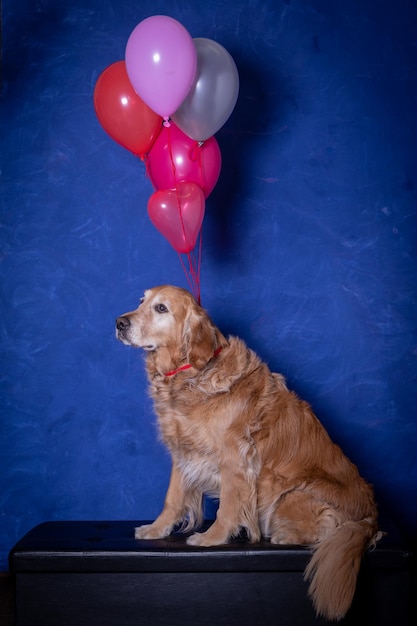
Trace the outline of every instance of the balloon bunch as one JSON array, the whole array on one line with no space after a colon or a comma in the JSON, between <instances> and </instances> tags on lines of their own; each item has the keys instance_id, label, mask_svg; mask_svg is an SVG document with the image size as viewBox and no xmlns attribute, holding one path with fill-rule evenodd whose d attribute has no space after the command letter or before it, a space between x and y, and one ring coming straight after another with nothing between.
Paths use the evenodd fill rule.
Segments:
<instances>
[{"instance_id":1,"label":"balloon bunch","mask_svg":"<svg viewBox=\"0 0 417 626\"><path fill-rule=\"evenodd\" d=\"M194 294L200 298L201 231L205 210L205 201L217 183L221 167L221 152L214 134L223 126L235 107L239 90L239 77L235 63L228 51L215 41L204 38L193 39L186 29L175 19L161 14L144 19L134 28L127 42L124 61L119 61L106 68L96 82L94 93L94 106L99 121L108 134L117 142L145 162L147 172L155 190L148 202L148 213L151 221L178 253ZM190 265L188 275L181 254L186 254ZM198 239L200 243L198 254L194 253Z\"/></svg>"}]
</instances>

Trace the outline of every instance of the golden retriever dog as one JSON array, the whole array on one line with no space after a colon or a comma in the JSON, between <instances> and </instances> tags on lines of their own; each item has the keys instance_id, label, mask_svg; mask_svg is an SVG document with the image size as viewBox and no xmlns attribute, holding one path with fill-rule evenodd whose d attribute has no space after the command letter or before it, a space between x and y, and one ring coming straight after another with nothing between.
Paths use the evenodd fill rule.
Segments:
<instances>
[{"instance_id":1,"label":"golden retriever dog","mask_svg":"<svg viewBox=\"0 0 417 626\"><path fill-rule=\"evenodd\" d=\"M362 556L365 550L379 539L376 507L372 488L360 476L357 468L332 441L308 404L287 388L283 376L271 372L266 364L238 338L224 336L211 320L207 313L186 290L170 286L159 286L146 291L138 308L119 317L116 322L116 335L123 343L146 350L147 374L161 435L172 456L172 470L163 510L154 522L134 529L137 539L154 539L168 536L177 524L185 522L188 530L196 528L202 521L202 497L205 492L220 498L216 519L206 532L192 534L187 541L193 546L213 546L225 543L244 528L251 543L269 537L271 544L307 544L313 551L305 575L316 612L328 619L339 620L345 615L353 599Z\"/></svg>"}]
</instances>

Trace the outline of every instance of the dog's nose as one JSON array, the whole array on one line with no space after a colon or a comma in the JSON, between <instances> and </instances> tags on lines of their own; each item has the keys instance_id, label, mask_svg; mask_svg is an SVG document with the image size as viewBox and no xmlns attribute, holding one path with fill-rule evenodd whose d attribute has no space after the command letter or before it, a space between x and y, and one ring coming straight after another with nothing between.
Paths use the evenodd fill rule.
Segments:
<instances>
[{"instance_id":1,"label":"dog's nose","mask_svg":"<svg viewBox=\"0 0 417 626\"><path fill-rule=\"evenodd\" d=\"M123 331L130 327L130 321L128 317L124 316L123 316L116 318L116 326L119 331Z\"/></svg>"}]
</instances>

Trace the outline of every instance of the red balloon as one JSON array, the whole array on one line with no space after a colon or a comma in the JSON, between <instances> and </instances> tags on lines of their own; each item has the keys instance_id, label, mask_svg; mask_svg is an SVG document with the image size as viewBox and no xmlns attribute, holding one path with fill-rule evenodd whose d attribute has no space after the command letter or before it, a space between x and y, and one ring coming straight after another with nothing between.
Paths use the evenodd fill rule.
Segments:
<instances>
[{"instance_id":1,"label":"red balloon","mask_svg":"<svg viewBox=\"0 0 417 626\"><path fill-rule=\"evenodd\" d=\"M106 68L96 82L94 93L94 105L97 117L105 130L115 141L138 156L143 156L149 151L162 126L162 118L149 108L135 92L128 78L124 61L119 61Z\"/></svg>"},{"instance_id":2,"label":"red balloon","mask_svg":"<svg viewBox=\"0 0 417 626\"><path fill-rule=\"evenodd\" d=\"M163 127L151 149L148 155L147 170L153 186L158 190L176 188L179 182L188 181L197 184L203 191L206 199L217 183L221 167L221 152L216 139L212 137L201 144L189 137L172 122L169 127Z\"/></svg>"},{"instance_id":3,"label":"red balloon","mask_svg":"<svg viewBox=\"0 0 417 626\"><path fill-rule=\"evenodd\" d=\"M150 198L148 202L148 213L152 222L157 229L169 242L178 253L190 253L195 246L204 217L205 207L205 201L203 191L198 185L188 182L182 182L174 189L156 191Z\"/></svg>"}]
</instances>

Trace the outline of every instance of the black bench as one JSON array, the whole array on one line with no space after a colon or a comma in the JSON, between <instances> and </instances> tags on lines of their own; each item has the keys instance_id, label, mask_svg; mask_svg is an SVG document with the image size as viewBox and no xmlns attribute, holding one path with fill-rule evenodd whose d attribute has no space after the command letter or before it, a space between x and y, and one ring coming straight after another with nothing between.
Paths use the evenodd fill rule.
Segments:
<instances>
[{"instance_id":1,"label":"black bench","mask_svg":"<svg viewBox=\"0 0 417 626\"><path fill-rule=\"evenodd\" d=\"M95 522L69 521L65 522L48 522L35 527L18 542L10 553L10 569L16 579L17 626L250 626L293 626L324 625L330 623L316 617L307 593L307 586L303 579L303 571L310 555L308 548L297 546L273 546L267 542L251 544L241 537L227 545L213 548L188 547L183 534L175 534L163 540L139 541L133 538L134 527L145 522ZM407 625L409 621L410 581L410 553L406 548L391 544L388 536L365 555L352 608L339 624L377 626Z\"/></svg>"}]
</instances>

